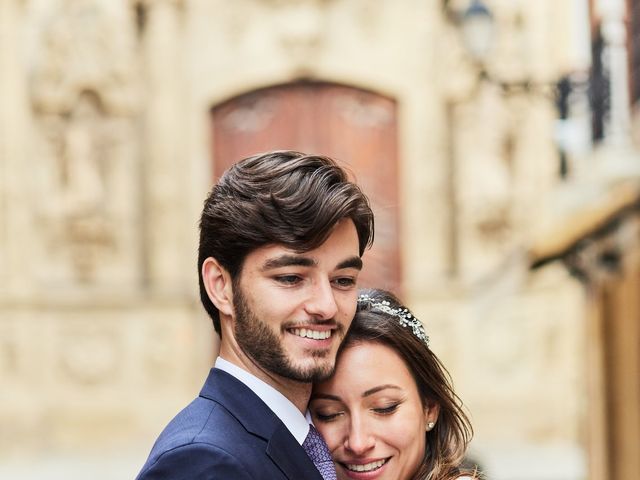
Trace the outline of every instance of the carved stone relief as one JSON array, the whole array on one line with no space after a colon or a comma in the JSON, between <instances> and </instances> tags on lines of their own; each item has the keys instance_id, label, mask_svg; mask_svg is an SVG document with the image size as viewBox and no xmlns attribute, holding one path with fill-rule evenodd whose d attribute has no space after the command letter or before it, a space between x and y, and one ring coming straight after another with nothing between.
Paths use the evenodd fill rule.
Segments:
<instances>
[{"instance_id":1,"label":"carved stone relief","mask_svg":"<svg viewBox=\"0 0 640 480\"><path fill-rule=\"evenodd\" d=\"M122 268L131 269L124 260L131 261L135 246L126 244L123 239L132 237L136 207L134 192L137 181L135 135L135 120L137 102L133 16L124 2L120 4L95 0L64 0L42 33L40 54L36 60L32 78L31 95L39 143L37 157L39 162L38 197L39 225L43 225L43 253L57 273L53 276L66 281L93 282L100 276L100 265L106 261L124 264Z\"/></svg>"},{"instance_id":2,"label":"carved stone relief","mask_svg":"<svg viewBox=\"0 0 640 480\"><path fill-rule=\"evenodd\" d=\"M4 177L6 178L5 170L3 164L4 159L0 154L0 181L0 285L6 285L7 279L7 275L6 254L7 248L6 243L7 227L6 223L7 215L6 213L7 205L6 199L4 193L6 189L3 183L4 181ZM0 151L2 148L2 139L0 136Z\"/></svg>"},{"instance_id":3,"label":"carved stone relief","mask_svg":"<svg viewBox=\"0 0 640 480\"><path fill-rule=\"evenodd\" d=\"M112 382L121 370L120 359L123 358L121 341L117 332L106 325L98 326L82 319L76 322L67 322L60 328L58 343L56 350L58 359L57 364L58 378L62 381L80 386L87 386Z\"/></svg>"},{"instance_id":4,"label":"carved stone relief","mask_svg":"<svg viewBox=\"0 0 640 480\"><path fill-rule=\"evenodd\" d=\"M37 376L37 372L42 372L42 364L36 357L43 351L41 339L37 337L47 338L46 320L35 326L29 322L33 317L30 313L5 307L0 312L0 405L4 401L11 401L16 389L25 391L34 379L34 375ZM6 391L9 395L3 395Z\"/></svg>"},{"instance_id":5,"label":"carved stone relief","mask_svg":"<svg viewBox=\"0 0 640 480\"><path fill-rule=\"evenodd\" d=\"M326 10L329 0L262 0L268 5L273 7L273 31L277 35L279 43L289 57L301 68L309 67L308 62L317 56L317 50L321 47L325 30Z\"/></svg>"},{"instance_id":6,"label":"carved stone relief","mask_svg":"<svg viewBox=\"0 0 640 480\"><path fill-rule=\"evenodd\" d=\"M469 279L477 280L492 274L495 269L499 269L506 256L516 248L517 233L514 221L514 172L511 166L515 154L509 116L493 92L484 92L479 100L460 108L458 119L456 193L459 212L459 240L462 275Z\"/></svg>"},{"instance_id":7,"label":"carved stone relief","mask_svg":"<svg viewBox=\"0 0 640 480\"><path fill-rule=\"evenodd\" d=\"M142 359L145 378L149 380L151 384L157 385L161 385L175 373L176 367L174 360L176 355L175 344L171 342L172 336L174 340L181 333L176 331L176 327L175 322L166 321L163 317L158 318L154 318L154 324L150 324L144 329L145 337L145 348Z\"/></svg>"},{"instance_id":8,"label":"carved stone relief","mask_svg":"<svg viewBox=\"0 0 640 480\"><path fill-rule=\"evenodd\" d=\"M0 322L0 376L5 380L17 377L20 369L19 349L17 329L13 322L7 320Z\"/></svg>"}]
</instances>

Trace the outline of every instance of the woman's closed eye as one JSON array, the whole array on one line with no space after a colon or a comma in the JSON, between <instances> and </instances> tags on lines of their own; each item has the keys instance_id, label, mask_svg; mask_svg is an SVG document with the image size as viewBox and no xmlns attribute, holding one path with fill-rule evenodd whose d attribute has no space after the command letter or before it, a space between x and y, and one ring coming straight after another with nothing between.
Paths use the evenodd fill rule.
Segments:
<instances>
[{"instance_id":1,"label":"woman's closed eye","mask_svg":"<svg viewBox=\"0 0 640 480\"><path fill-rule=\"evenodd\" d=\"M385 415L389 415L395 412L398 408L400 404L400 402L396 403L395 403L385 406L377 407L372 409L376 414Z\"/></svg>"},{"instance_id":2,"label":"woman's closed eye","mask_svg":"<svg viewBox=\"0 0 640 480\"><path fill-rule=\"evenodd\" d=\"M312 413L315 419L321 422L329 422L336 419L344 413L338 410L317 410Z\"/></svg>"}]
</instances>

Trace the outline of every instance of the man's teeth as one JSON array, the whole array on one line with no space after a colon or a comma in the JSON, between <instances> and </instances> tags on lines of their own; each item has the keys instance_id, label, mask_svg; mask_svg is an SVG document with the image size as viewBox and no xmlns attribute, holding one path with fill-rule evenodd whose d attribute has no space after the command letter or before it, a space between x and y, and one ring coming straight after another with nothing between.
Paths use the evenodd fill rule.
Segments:
<instances>
[{"instance_id":1,"label":"man's teeth","mask_svg":"<svg viewBox=\"0 0 640 480\"><path fill-rule=\"evenodd\" d=\"M321 340L329 338L331 335L331 330L320 331L316 330L301 328L296 328L291 330L293 334L304 338L308 338L312 339Z\"/></svg>"},{"instance_id":2,"label":"man's teeth","mask_svg":"<svg viewBox=\"0 0 640 480\"><path fill-rule=\"evenodd\" d=\"M359 472L366 472L375 470L381 467L386 461L385 459L365 464L346 464L346 466L349 470Z\"/></svg>"}]
</instances>

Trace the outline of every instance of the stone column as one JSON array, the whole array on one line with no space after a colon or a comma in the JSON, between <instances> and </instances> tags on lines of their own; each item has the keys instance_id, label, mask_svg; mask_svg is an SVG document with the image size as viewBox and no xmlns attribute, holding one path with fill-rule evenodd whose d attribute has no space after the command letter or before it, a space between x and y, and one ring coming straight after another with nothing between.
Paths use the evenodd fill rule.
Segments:
<instances>
[{"instance_id":1,"label":"stone column","mask_svg":"<svg viewBox=\"0 0 640 480\"><path fill-rule=\"evenodd\" d=\"M28 168L27 161L30 142L28 136L28 117L29 105L26 88L27 82L26 69L21 60L26 57L24 50L21 32L24 2L20 0L0 0L0 99L0 181L0 296L21 297L28 295L30 274L29 253L31 240Z\"/></svg>"},{"instance_id":2,"label":"stone column","mask_svg":"<svg viewBox=\"0 0 640 480\"><path fill-rule=\"evenodd\" d=\"M157 292L176 293L178 288L185 288L185 283L180 274L185 268L181 253L185 236L181 227L184 214L183 204L186 188L184 184L186 160L181 150L181 141L185 137L181 127L184 123L181 104L184 93L181 88L180 76L183 71L181 62L180 0L151 0L146 3L146 23L144 33L144 52L146 75L145 155L144 179L146 192L145 204L146 250L146 261L148 281L152 290Z\"/></svg>"},{"instance_id":3,"label":"stone column","mask_svg":"<svg viewBox=\"0 0 640 480\"><path fill-rule=\"evenodd\" d=\"M565 260L571 270L582 278L587 286L588 298L586 364L588 395L586 402L586 437L589 462L589 478L595 480L623 480L633 477L640 468L640 458L637 453L637 446L640 441L640 412L637 407L640 402L640 381L637 374L637 369L640 362L640 325L637 320L640 315L640 301L637 294L640 284L640 217L636 214L619 219L619 226L606 236L595 236L583 242L586 246Z\"/></svg>"},{"instance_id":4,"label":"stone column","mask_svg":"<svg viewBox=\"0 0 640 480\"><path fill-rule=\"evenodd\" d=\"M602 20L602 33L606 44L609 76L610 80L610 116L606 125L606 140L609 145L616 147L624 147L630 144L630 127L631 123L629 90L628 83L629 74L626 41L625 13L626 7L625 0L599 0L599 10Z\"/></svg>"}]
</instances>

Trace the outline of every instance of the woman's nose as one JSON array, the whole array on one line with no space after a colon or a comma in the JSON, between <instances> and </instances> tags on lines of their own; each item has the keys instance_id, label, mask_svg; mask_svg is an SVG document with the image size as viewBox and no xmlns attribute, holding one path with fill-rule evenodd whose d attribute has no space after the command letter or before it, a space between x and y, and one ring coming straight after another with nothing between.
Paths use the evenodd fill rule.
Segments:
<instances>
[{"instance_id":1,"label":"woman's nose","mask_svg":"<svg viewBox=\"0 0 640 480\"><path fill-rule=\"evenodd\" d=\"M360 456L365 454L375 446L375 437L369 430L365 422L357 421L353 422L347 435L345 441L345 448L354 454Z\"/></svg>"}]
</instances>

